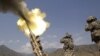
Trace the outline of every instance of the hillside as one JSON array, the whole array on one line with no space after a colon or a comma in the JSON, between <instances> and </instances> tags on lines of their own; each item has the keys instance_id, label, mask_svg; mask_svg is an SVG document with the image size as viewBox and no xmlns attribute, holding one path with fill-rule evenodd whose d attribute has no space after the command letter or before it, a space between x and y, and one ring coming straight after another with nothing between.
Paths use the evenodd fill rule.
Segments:
<instances>
[{"instance_id":1,"label":"hillside","mask_svg":"<svg viewBox=\"0 0 100 56\"><path fill-rule=\"evenodd\" d=\"M10 49L4 45L1 45L0 48L0 56L23 56L23 55L14 51Z\"/></svg>"},{"instance_id":2,"label":"hillside","mask_svg":"<svg viewBox=\"0 0 100 56\"><path fill-rule=\"evenodd\" d=\"M100 56L100 52L98 47L94 44L90 44L92 45L85 45L75 46L75 56ZM52 52L52 53L49 54L49 56L63 56L64 55L64 51L61 47L60 49L56 49L58 50Z\"/></svg>"},{"instance_id":3,"label":"hillside","mask_svg":"<svg viewBox=\"0 0 100 56\"><path fill-rule=\"evenodd\" d=\"M94 44L90 44L92 45L83 45L75 46L74 50L75 48L75 56L100 56L100 52L98 47ZM33 54L22 54L14 51L10 49L4 45L1 45L0 48L0 56L33 56ZM48 56L63 56L64 54L64 50L62 48L56 49L52 48L54 49L51 48L49 49L44 50L48 53Z\"/></svg>"}]
</instances>

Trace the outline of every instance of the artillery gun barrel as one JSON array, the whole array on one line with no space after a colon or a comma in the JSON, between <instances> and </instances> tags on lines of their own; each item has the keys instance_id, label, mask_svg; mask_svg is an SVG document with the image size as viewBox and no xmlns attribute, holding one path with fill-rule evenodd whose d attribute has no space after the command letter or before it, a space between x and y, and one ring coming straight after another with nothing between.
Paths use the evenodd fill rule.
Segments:
<instances>
[{"instance_id":1,"label":"artillery gun barrel","mask_svg":"<svg viewBox=\"0 0 100 56\"><path fill-rule=\"evenodd\" d=\"M30 36L30 41L33 51L33 53L37 56L44 56L44 51L42 50L42 46L40 42L40 38L39 40L36 39L38 39L36 35L35 37L35 35L31 30L28 24L28 21L24 20L26 21L26 24L28 28L30 33L29 38Z\"/></svg>"}]
</instances>

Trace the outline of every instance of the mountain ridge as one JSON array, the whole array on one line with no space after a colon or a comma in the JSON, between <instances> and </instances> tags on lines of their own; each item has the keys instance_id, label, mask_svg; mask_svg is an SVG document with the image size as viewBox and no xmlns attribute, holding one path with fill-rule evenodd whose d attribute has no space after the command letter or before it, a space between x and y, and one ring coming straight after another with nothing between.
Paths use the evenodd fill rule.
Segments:
<instances>
[{"instance_id":1,"label":"mountain ridge","mask_svg":"<svg viewBox=\"0 0 100 56\"><path fill-rule=\"evenodd\" d=\"M100 56L100 52L99 49L96 44L90 44L88 45L79 45L74 47L74 52L75 56ZM55 51L49 54L49 56L64 56L64 50L61 48L60 48Z\"/></svg>"},{"instance_id":2,"label":"mountain ridge","mask_svg":"<svg viewBox=\"0 0 100 56\"><path fill-rule=\"evenodd\" d=\"M4 45L0 45L0 56L24 56L22 54L15 51L9 48Z\"/></svg>"},{"instance_id":3,"label":"mountain ridge","mask_svg":"<svg viewBox=\"0 0 100 56\"><path fill-rule=\"evenodd\" d=\"M77 45L79 46L75 45L74 52L74 54L77 56L100 56L100 51L97 49L99 49L96 44L91 44L87 45ZM10 49L4 45L0 45L0 56L34 56L34 54L26 54L17 52ZM64 50L61 48L56 49L55 47L55 49L53 48L54 49L51 48L44 51L49 54L47 55L50 56L64 56Z\"/></svg>"}]
</instances>

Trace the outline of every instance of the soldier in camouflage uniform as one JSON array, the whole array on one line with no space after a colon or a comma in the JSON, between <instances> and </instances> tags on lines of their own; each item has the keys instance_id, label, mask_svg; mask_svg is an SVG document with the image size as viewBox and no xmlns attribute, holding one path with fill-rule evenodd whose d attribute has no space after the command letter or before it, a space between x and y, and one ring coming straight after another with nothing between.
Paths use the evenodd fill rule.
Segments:
<instances>
[{"instance_id":1,"label":"soldier in camouflage uniform","mask_svg":"<svg viewBox=\"0 0 100 56\"><path fill-rule=\"evenodd\" d=\"M63 48L65 53L64 52L64 56L73 56L73 47L74 49L73 39L72 39L70 34L67 33L65 37L64 37L60 40L61 41L59 42L64 44Z\"/></svg>"},{"instance_id":2,"label":"soldier in camouflage uniform","mask_svg":"<svg viewBox=\"0 0 100 56\"><path fill-rule=\"evenodd\" d=\"M94 42L98 45L100 46L100 20L96 20L98 19L94 16L89 16L87 20L87 24L85 28L86 31L90 31L91 33L91 37L93 42Z\"/></svg>"},{"instance_id":3,"label":"soldier in camouflage uniform","mask_svg":"<svg viewBox=\"0 0 100 56\"><path fill-rule=\"evenodd\" d=\"M67 33L65 37L63 37L60 41L60 43L64 43L64 47L63 48L64 50L68 49L72 50L74 46L73 45L73 41L70 34Z\"/></svg>"},{"instance_id":4,"label":"soldier in camouflage uniform","mask_svg":"<svg viewBox=\"0 0 100 56\"><path fill-rule=\"evenodd\" d=\"M65 50L70 49L68 50L72 50L74 46L73 45L73 39L72 39L70 34L67 33L65 37L63 37L60 41L60 43L64 43L64 45L63 49Z\"/></svg>"}]
</instances>

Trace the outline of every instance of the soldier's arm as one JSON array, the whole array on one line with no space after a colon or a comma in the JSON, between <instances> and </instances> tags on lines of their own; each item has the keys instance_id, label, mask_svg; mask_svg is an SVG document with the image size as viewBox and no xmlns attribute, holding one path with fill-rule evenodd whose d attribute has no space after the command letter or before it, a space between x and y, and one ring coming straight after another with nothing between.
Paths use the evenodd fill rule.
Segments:
<instances>
[{"instance_id":1,"label":"soldier's arm","mask_svg":"<svg viewBox=\"0 0 100 56\"><path fill-rule=\"evenodd\" d=\"M64 43L64 39L63 37L60 41L60 43Z\"/></svg>"},{"instance_id":2,"label":"soldier's arm","mask_svg":"<svg viewBox=\"0 0 100 56\"><path fill-rule=\"evenodd\" d=\"M85 31L91 31L93 27L91 24L86 24L85 27Z\"/></svg>"},{"instance_id":3,"label":"soldier's arm","mask_svg":"<svg viewBox=\"0 0 100 56\"><path fill-rule=\"evenodd\" d=\"M89 31L89 25L87 23L85 26L85 31Z\"/></svg>"}]
</instances>

